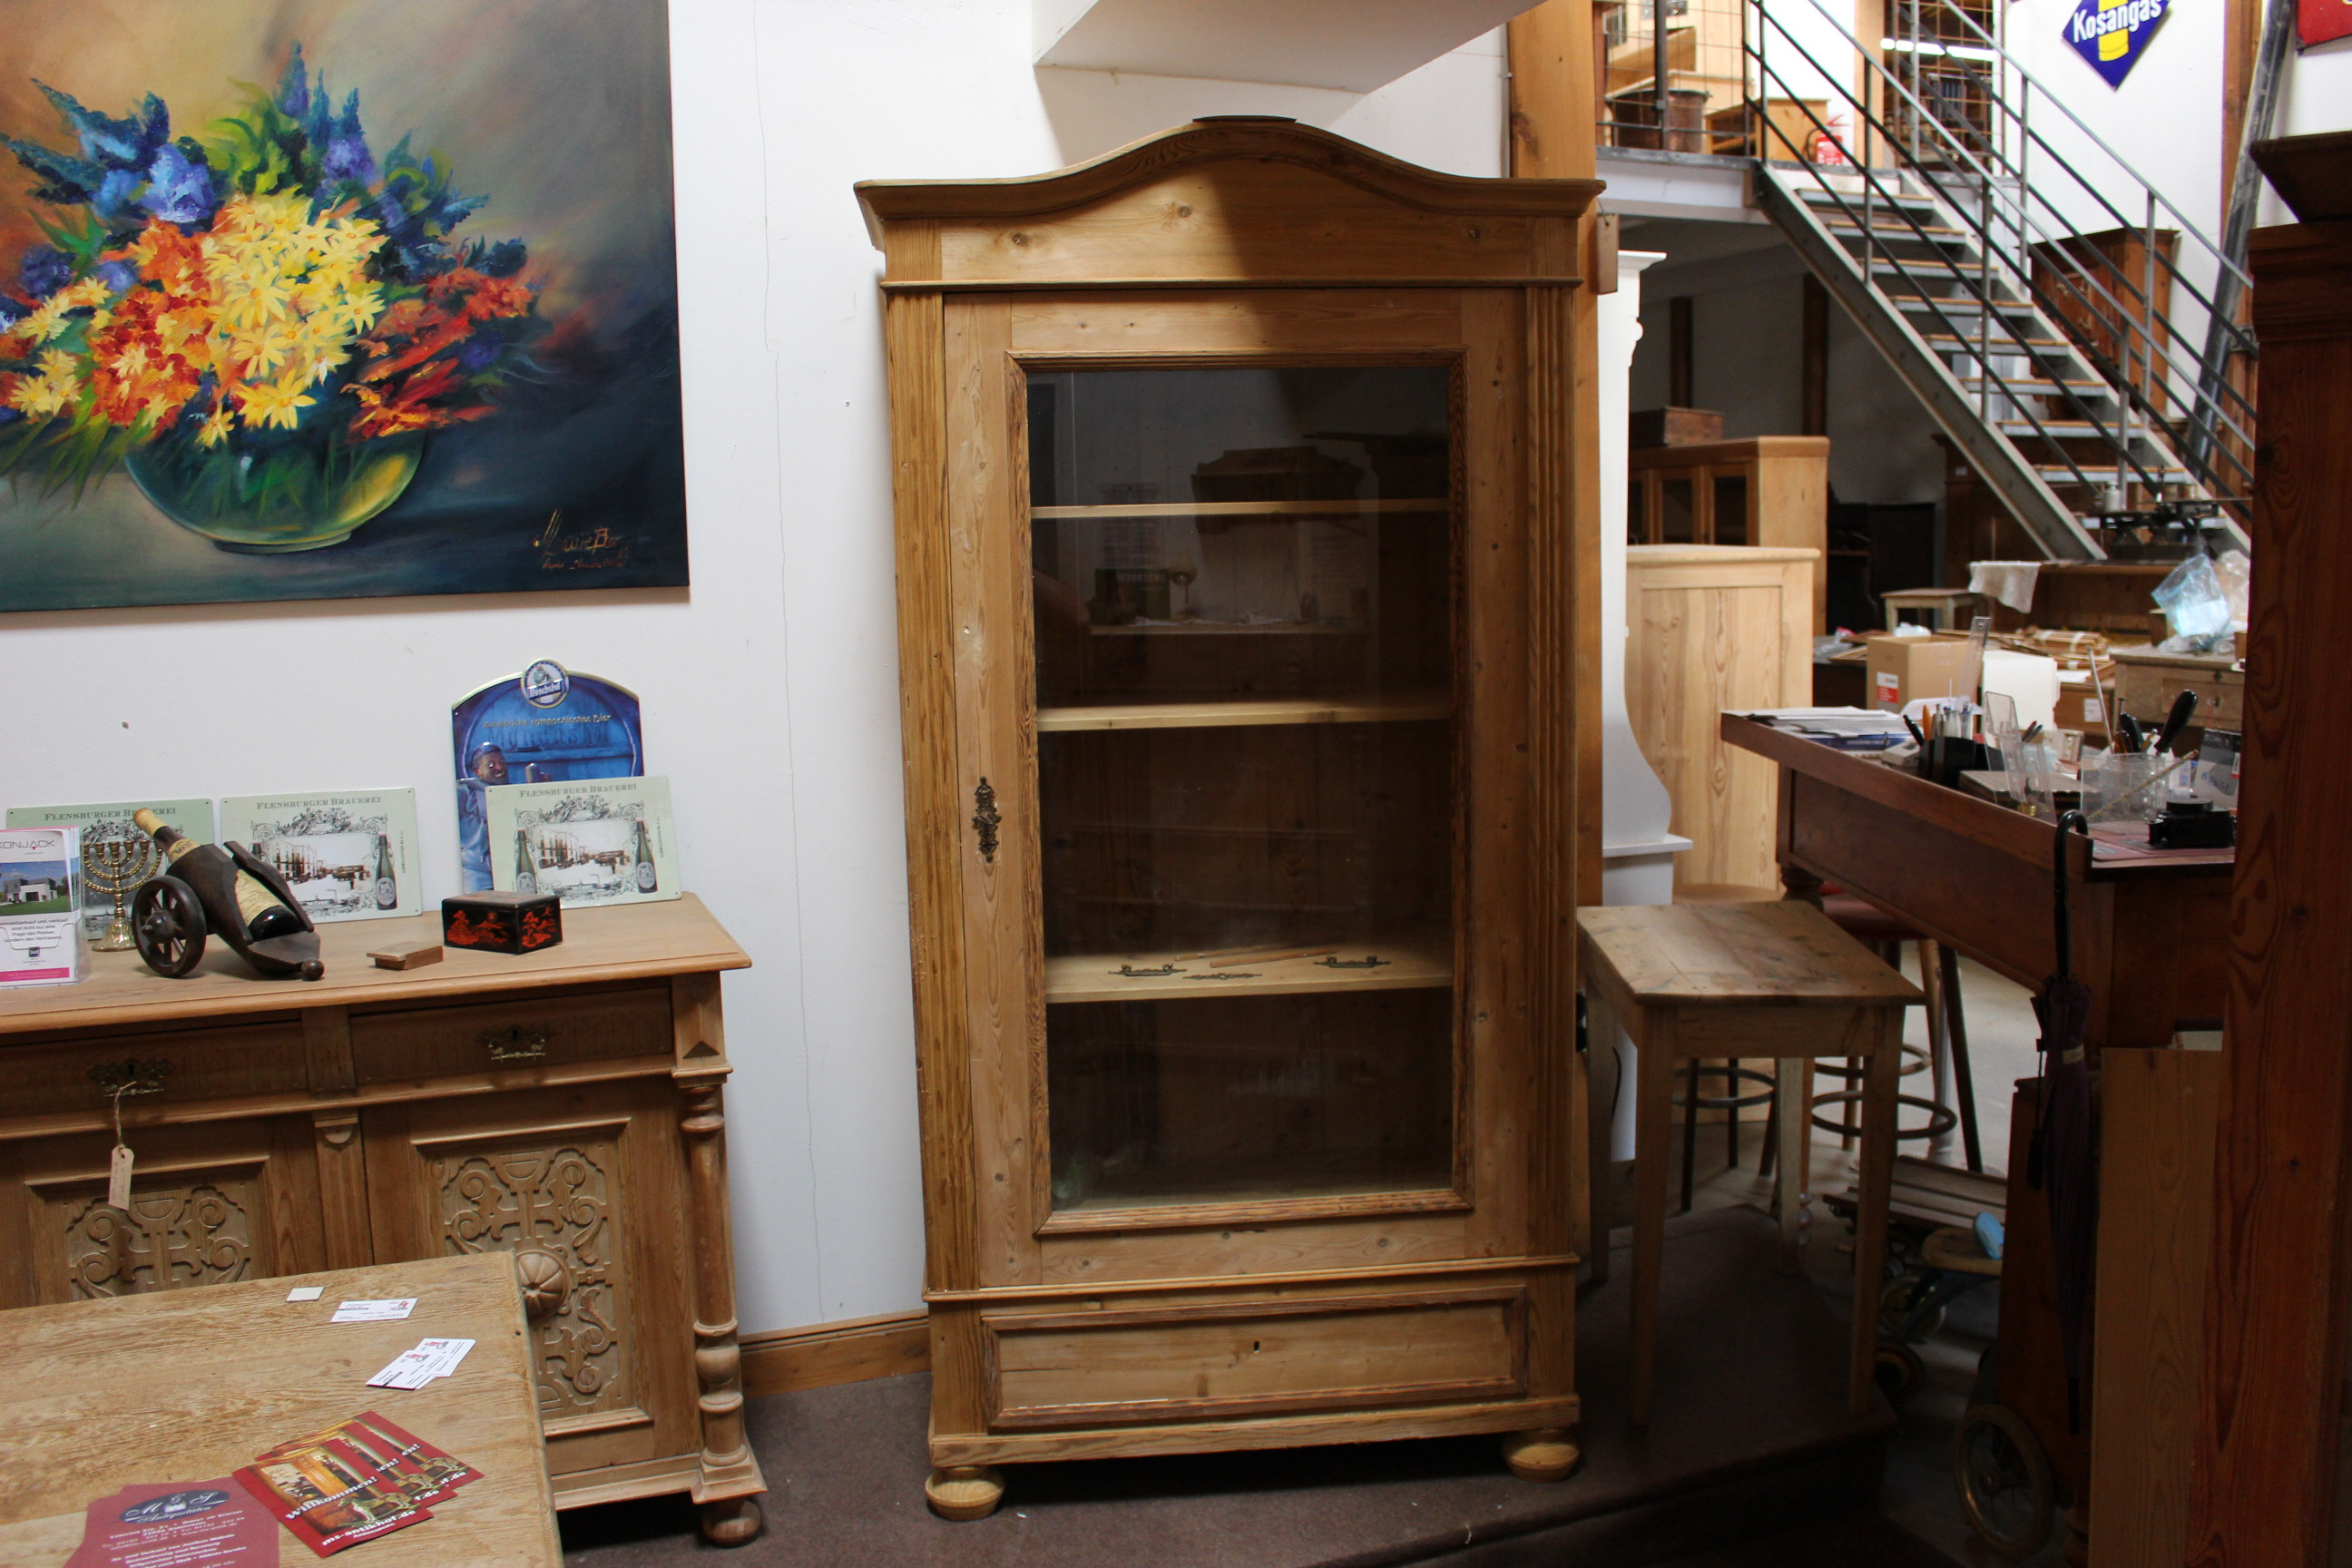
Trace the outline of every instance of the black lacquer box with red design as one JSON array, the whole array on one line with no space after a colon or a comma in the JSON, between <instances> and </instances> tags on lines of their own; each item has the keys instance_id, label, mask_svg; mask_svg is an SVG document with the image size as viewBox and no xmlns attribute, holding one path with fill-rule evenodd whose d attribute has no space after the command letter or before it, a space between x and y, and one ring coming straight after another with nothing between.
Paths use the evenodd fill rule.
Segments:
<instances>
[{"instance_id":1,"label":"black lacquer box with red design","mask_svg":"<svg viewBox=\"0 0 2352 1568\"><path fill-rule=\"evenodd\" d=\"M525 893L507 891L484 891L445 898L441 904L445 945L451 948L518 954L534 952L561 943L562 937L560 898L556 893Z\"/></svg>"}]
</instances>

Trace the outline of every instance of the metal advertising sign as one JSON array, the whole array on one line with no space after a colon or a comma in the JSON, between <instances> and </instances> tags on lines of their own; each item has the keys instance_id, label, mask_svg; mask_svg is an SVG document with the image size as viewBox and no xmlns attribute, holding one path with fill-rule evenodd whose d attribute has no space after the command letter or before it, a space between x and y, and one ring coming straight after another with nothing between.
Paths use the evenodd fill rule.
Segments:
<instances>
[{"instance_id":1,"label":"metal advertising sign","mask_svg":"<svg viewBox=\"0 0 2352 1568\"><path fill-rule=\"evenodd\" d=\"M2352 0L2299 0L2298 17L2298 41L2302 47L2308 47L2352 35Z\"/></svg>"},{"instance_id":2,"label":"metal advertising sign","mask_svg":"<svg viewBox=\"0 0 2352 1568\"><path fill-rule=\"evenodd\" d=\"M2080 0L2063 25L2066 40L2114 88L2118 88L2142 56L2169 11L2168 0Z\"/></svg>"}]
</instances>

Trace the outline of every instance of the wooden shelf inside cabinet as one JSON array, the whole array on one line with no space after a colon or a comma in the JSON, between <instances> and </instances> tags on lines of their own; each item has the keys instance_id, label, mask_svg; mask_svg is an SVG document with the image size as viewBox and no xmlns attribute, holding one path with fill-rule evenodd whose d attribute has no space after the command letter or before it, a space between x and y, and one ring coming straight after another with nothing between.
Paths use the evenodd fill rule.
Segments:
<instances>
[{"instance_id":1,"label":"wooden shelf inside cabinet","mask_svg":"<svg viewBox=\"0 0 2352 1568\"><path fill-rule=\"evenodd\" d=\"M1369 698L1307 698L1066 706L1039 709L1036 728L1040 733L1093 731L1423 721L1451 718L1452 700L1441 693Z\"/></svg>"},{"instance_id":2,"label":"wooden shelf inside cabinet","mask_svg":"<svg viewBox=\"0 0 2352 1568\"><path fill-rule=\"evenodd\" d=\"M1448 513L1453 502L1441 497L1374 500L1291 500L1215 502L1180 501L1094 505L1054 505L1031 508L1033 519L1111 520L1158 517L1265 518L1312 518L1349 516Z\"/></svg>"},{"instance_id":3,"label":"wooden shelf inside cabinet","mask_svg":"<svg viewBox=\"0 0 2352 1568\"><path fill-rule=\"evenodd\" d=\"M1089 626L1087 629L1091 637L1369 637L1372 631L1371 626L1299 622L1242 623L1203 620L1181 621L1145 621L1121 625Z\"/></svg>"},{"instance_id":4,"label":"wooden shelf inside cabinet","mask_svg":"<svg viewBox=\"0 0 2352 1568\"><path fill-rule=\"evenodd\" d=\"M1441 935L1432 933L1398 940L1297 943L1261 960L1241 952L1200 956L1174 952L1049 956L1044 963L1048 1004L1172 1000L1316 993L1437 988L1454 983L1450 946ZM1370 957L1384 961L1376 966L1347 967ZM1133 975L1119 973L1122 968L1140 972Z\"/></svg>"}]
</instances>

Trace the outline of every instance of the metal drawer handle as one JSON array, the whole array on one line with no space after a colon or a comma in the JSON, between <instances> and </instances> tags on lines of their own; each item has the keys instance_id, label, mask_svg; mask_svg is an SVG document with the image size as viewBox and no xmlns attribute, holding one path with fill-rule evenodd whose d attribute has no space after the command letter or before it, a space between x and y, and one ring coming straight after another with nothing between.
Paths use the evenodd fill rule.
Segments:
<instances>
[{"instance_id":1,"label":"metal drawer handle","mask_svg":"<svg viewBox=\"0 0 2352 1568\"><path fill-rule=\"evenodd\" d=\"M90 1068L88 1075L105 1097L114 1100L160 1092L163 1087L163 1079L173 1071L173 1064L167 1059L146 1061L128 1059L120 1063L105 1063Z\"/></svg>"},{"instance_id":2,"label":"metal drawer handle","mask_svg":"<svg viewBox=\"0 0 2352 1568\"><path fill-rule=\"evenodd\" d=\"M478 1037L492 1061L500 1063L541 1060L546 1057L549 1039L548 1032L543 1028L524 1028L520 1026L510 1026L506 1029L485 1031Z\"/></svg>"}]
</instances>

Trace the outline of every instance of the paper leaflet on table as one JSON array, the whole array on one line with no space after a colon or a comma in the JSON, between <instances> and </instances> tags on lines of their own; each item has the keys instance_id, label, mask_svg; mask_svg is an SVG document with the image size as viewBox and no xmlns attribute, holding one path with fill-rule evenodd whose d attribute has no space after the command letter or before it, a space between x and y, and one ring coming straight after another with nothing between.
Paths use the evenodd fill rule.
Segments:
<instances>
[{"instance_id":1,"label":"paper leaflet on table","mask_svg":"<svg viewBox=\"0 0 2352 1568\"><path fill-rule=\"evenodd\" d=\"M383 1473L347 1444L315 1436L282 1446L235 1473L236 1480L320 1557L430 1518L430 1510L416 1503L399 1479Z\"/></svg>"},{"instance_id":2,"label":"paper leaflet on table","mask_svg":"<svg viewBox=\"0 0 2352 1568\"><path fill-rule=\"evenodd\" d=\"M154 1563L205 1564L210 1568L268 1568L278 1562L276 1521L230 1476L209 1480L133 1484L88 1504L83 1541L62 1568L128 1568Z\"/></svg>"}]
</instances>

